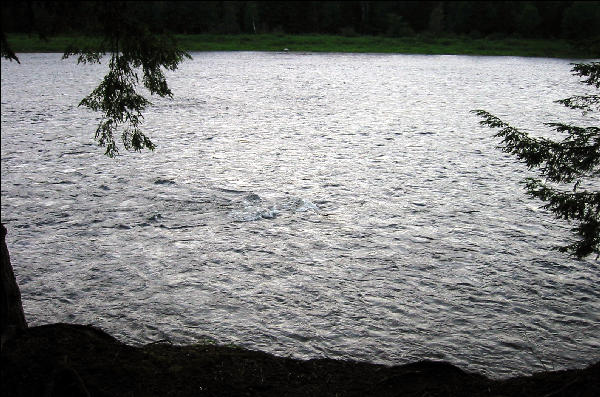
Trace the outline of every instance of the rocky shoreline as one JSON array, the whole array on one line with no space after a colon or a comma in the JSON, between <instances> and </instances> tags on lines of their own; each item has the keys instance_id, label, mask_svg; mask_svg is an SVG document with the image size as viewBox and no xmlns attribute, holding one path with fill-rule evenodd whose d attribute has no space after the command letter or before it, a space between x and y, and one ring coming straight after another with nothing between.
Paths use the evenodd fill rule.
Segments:
<instances>
[{"instance_id":1,"label":"rocky shoreline","mask_svg":"<svg viewBox=\"0 0 600 397\"><path fill-rule=\"evenodd\" d=\"M168 343L157 343L136 347L124 344L101 330L90 326L67 324L52 324L24 329L2 345L2 395L9 396L354 396L600 396L600 361L584 369L546 372L496 381L477 374L466 372L446 362L423 361L392 367L374 364L326 359L298 360L230 346L206 345L175 346Z\"/></svg>"}]
</instances>

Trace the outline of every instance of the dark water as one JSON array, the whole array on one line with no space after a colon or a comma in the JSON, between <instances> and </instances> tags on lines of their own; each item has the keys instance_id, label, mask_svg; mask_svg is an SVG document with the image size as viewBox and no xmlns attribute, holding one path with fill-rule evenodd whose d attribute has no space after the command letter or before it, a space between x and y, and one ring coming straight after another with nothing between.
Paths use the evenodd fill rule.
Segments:
<instances>
[{"instance_id":1,"label":"dark water","mask_svg":"<svg viewBox=\"0 0 600 397\"><path fill-rule=\"evenodd\" d=\"M115 160L105 158L92 139L98 116L76 105L99 81L104 66L77 66L55 54L22 54L21 65L2 61L2 220L9 229L8 244L22 292L26 314L32 325L60 321L96 324L126 342L143 343L165 338L181 344L209 338L288 356L345 358L392 364L427 358L448 360L467 369L495 376L522 374L547 368L577 367L600 359L600 268L593 258L580 262L550 249L570 238L569 226L539 208L541 204L528 199L518 181L528 175L524 167L499 151L492 131L478 126L478 118L468 110L483 108L529 131L543 131L543 121L581 120L582 116L552 102L583 90L570 73L569 61L504 57L243 53L198 53L170 78L175 100L156 100L145 116L145 129L159 147L155 153L125 154Z\"/></svg>"}]
</instances>

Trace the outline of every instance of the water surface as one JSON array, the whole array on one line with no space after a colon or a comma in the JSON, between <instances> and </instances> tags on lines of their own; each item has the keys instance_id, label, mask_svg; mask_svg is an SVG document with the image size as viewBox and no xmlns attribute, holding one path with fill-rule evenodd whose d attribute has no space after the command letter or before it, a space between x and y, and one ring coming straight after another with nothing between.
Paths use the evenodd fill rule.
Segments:
<instances>
[{"instance_id":1,"label":"water surface","mask_svg":"<svg viewBox=\"0 0 600 397\"><path fill-rule=\"evenodd\" d=\"M600 358L600 319L599 266L593 258L580 262L550 249L570 239L569 225L557 220L525 196L520 180L528 174L525 167L497 149L493 131L482 127L470 110L483 108L528 131L544 133L543 121L581 121L582 116L552 102L582 91L567 60L502 57L271 53L196 53L168 78L176 98L169 100L156 99L146 115L144 128L158 146L154 153L128 154L109 160L92 140L99 116L76 105L99 82L105 66L80 66L55 54L22 54L20 65L2 60L2 221L9 228L8 243L29 323L36 325L58 321L95 324L130 344L168 339L176 343L192 343L206 338L298 358L330 357L396 364L427 358L447 360L469 370L499 377L547 369L583 366Z\"/></svg>"}]
</instances>

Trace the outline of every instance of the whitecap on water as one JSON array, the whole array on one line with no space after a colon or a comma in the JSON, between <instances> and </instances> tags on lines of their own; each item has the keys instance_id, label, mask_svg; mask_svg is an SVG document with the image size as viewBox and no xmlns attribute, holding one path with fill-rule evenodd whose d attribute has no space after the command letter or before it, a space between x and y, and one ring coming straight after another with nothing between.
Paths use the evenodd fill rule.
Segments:
<instances>
[{"instance_id":1,"label":"whitecap on water","mask_svg":"<svg viewBox=\"0 0 600 397\"><path fill-rule=\"evenodd\" d=\"M296 212L308 212L306 211L318 212L319 209L317 205L310 201L301 198L297 200Z\"/></svg>"},{"instance_id":2,"label":"whitecap on water","mask_svg":"<svg viewBox=\"0 0 600 397\"><path fill-rule=\"evenodd\" d=\"M263 219L273 219L283 214L289 214L311 212L318 213L318 206L311 201L303 198L295 197L287 197L272 199L273 200L264 199L256 193L248 193L239 204L237 209L230 213L234 221L241 222L257 221Z\"/></svg>"}]
</instances>

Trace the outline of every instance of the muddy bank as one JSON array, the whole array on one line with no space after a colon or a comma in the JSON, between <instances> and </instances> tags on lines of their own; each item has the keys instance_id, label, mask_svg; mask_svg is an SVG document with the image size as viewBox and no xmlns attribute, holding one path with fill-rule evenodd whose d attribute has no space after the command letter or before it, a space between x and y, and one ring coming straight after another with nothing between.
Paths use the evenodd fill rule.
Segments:
<instances>
[{"instance_id":1,"label":"muddy bank","mask_svg":"<svg viewBox=\"0 0 600 397\"><path fill-rule=\"evenodd\" d=\"M2 395L7 396L453 396L600 396L600 362L583 369L549 372L503 380L492 380L480 375L468 373L448 363L425 361L391 367L381 365L325 359L302 361L234 347L210 345L196 345L178 346L162 343L135 347L124 344L99 329L83 325L53 324L29 328L4 344L2 351Z\"/></svg>"}]
</instances>

